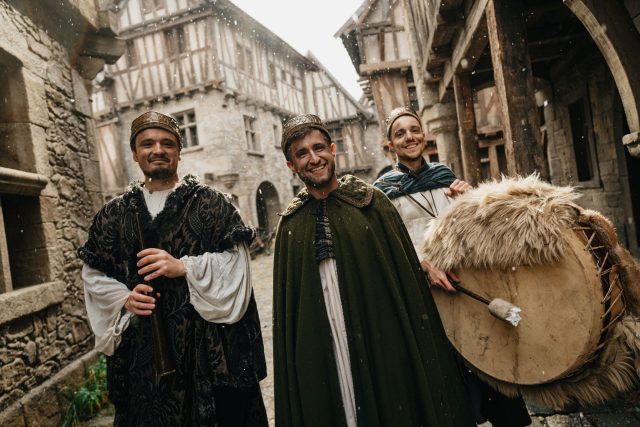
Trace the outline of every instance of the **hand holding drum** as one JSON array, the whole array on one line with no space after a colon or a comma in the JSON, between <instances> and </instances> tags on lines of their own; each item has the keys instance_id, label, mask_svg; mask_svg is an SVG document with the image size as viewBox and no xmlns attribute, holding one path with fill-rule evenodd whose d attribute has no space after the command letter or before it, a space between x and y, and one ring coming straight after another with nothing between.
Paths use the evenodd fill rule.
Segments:
<instances>
[{"instance_id":1,"label":"hand holding drum","mask_svg":"<svg viewBox=\"0 0 640 427\"><path fill-rule=\"evenodd\" d=\"M640 290L636 285L640 277L640 268L629 253L620 246L610 222L598 213L583 209L573 202L578 196L572 188L549 185L532 176L486 183L458 197L429 227L421 256L443 271L455 271L465 289L489 303L496 299L491 315L485 307L465 295L447 293L436 287L431 288L448 337L470 367L484 380L508 395L522 394L526 398L552 408L560 409L572 404L587 406L599 404L633 387L640 379L634 367L640 354ZM517 329L501 320L507 315L511 304L522 308L522 320Z\"/></svg>"}]
</instances>

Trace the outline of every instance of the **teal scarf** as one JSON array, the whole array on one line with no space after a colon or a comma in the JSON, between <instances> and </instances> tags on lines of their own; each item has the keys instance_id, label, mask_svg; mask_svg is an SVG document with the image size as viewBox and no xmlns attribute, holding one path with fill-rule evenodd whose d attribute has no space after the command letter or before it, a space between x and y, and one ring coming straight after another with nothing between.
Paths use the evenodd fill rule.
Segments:
<instances>
[{"instance_id":1,"label":"teal scarf","mask_svg":"<svg viewBox=\"0 0 640 427\"><path fill-rule=\"evenodd\" d=\"M456 178L453 172L445 165L438 163L429 163L425 161L417 170L413 171L406 166L400 163L396 165L396 169L388 172L381 176L374 182L374 186L384 192L388 198L393 199L405 195L449 186Z\"/></svg>"}]
</instances>

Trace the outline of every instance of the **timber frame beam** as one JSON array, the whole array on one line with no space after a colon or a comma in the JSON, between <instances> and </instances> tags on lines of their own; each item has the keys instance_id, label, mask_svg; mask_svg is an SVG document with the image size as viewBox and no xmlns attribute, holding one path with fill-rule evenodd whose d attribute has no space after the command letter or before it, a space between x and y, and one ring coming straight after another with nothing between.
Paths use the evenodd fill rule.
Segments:
<instances>
[{"instance_id":1,"label":"timber frame beam","mask_svg":"<svg viewBox=\"0 0 640 427\"><path fill-rule=\"evenodd\" d=\"M454 74L458 72L463 68L469 71L473 69L481 54L488 44L487 27L485 14L485 10L489 0L477 0L472 6L464 25L452 47L451 52L451 59L445 63L442 78L439 83L438 98L440 100L444 99L448 89L452 82ZM462 66L464 59L464 68Z\"/></svg>"}]
</instances>

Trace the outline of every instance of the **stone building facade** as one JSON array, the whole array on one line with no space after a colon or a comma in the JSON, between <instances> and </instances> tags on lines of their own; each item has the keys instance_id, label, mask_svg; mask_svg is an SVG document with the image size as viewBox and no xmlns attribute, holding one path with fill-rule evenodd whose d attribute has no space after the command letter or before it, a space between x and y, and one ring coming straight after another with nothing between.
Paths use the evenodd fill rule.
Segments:
<instances>
[{"instance_id":1,"label":"stone building facade","mask_svg":"<svg viewBox=\"0 0 640 427\"><path fill-rule=\"evenodd\" d=\"M92 358L93 340L85 313L79 262L74 251L84 240L92 215L102 202L94 123L90 105L92 79L105 63L115 61L125 47L116 40L111 29L111 14L102 11L95 1L27 1L0 1L0 426L58 426L69 403L69 381L83 375L84 364Z\"/></svg>"},{"instance_id":2,"label":"stone building facade","mask_svg":"<svg viewBox=\"0 0 640 427\"><path fill-rule=\"evenodd\" d=\"M127 52L115 65L109 66L96 82L94 114L98 121L104 193L107 198L120 193L131 179L143 177L131 157L128 139L131 120L143 112L152 109L176 116L183 128L186 145L183 150L179 174L194 173L203 181L231 195L245 221L268 232L276 228L278 216L301 185L286 167L280 144L282 121L302 112L317 114L325 121L337 146L337 174L353 173L372 183L387 161L379 148L380 132L374 114L350 96L323 65L310 54L303 56L229 1L171 0L129 0L112 3L112 10L117 11L120 35L126 42Z\"/></svg>"},{"instance_id":3,"label":"stone building facade","mask_svg":"<svg viewBox=\"0 0 640 427\"><path fill-rule=\"evenodd\" d=\"M640 120L640 84L636 76L640 74L640 61L635 53L640 49L640 1L632 0L605 2L586 0L483 0L442 2L438 0L378 0L364 2L357 14L343 28L358 36L358 44L342 32L344 43L363 79L371 79L371 70L384 73L384 59L367 53L387 50L386 34L402 32L406 46L398 51L410 51L409 59L416 100L425 127L435 138L438 159L471 183L508 174L526 174L537 171L554 184L578 186L583 196L579 201L583 206L600 211L612 220L622 243L638 257L640 202L636 195L640 188L640 164L638 144ZM402 9L402 28L392 18L376 19L385 9ZM377 97L390 99L396 96L388 85ZM373 29L385 36L371 37Z\"/></svg>"}]
</instances>

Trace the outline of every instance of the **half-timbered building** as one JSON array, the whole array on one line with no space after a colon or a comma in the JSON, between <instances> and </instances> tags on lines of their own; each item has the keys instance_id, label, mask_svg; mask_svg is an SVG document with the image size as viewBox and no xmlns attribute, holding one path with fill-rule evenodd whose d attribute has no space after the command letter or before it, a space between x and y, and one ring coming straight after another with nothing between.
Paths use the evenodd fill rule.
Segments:
<instances>
[{"instance_id":1,"label":"half-timbered building","mask_svg":"<svg viewBox=\"0 0 640 427\"><path fill-rule=\"evenodd\" d=\"M130 122L141 112L153 109L176 116L183 130L185 145L182 154L181 173L196 173L205 182L232 195L245 221L267 230L274 230L278 214L301 185L286 167L280 146L282 120L299 113L316 113L327 123L337 147L337 174L353 173L369 181L373 180L386 161L379 147L380 133L374 113L358 103L312 55L303 56L228 0L209 1L195 0L129 0L113 2L119 18L119 34L126 42L127 52L115 65L109 66L96 82L94 113L99 121L104 190L107 197L121 192L128 180L140 176L131 158L128 140Z\"/></svg>"},{"instance_id":2,"label":"half-timbered building","mask_svg":"<svg viewBox=\"0 0 640 427\"><path fill-rule=\"evenodd\" d=\"M526 174L536 171L556 184L579 186L583 195L579 201L583 206L601 211L613 221L622 242L638 255L640 203L635 195L640 188L640 101L640 58L636 53L640 48L640 0L597 1L593 0L397 0L364 1L359 13L343 28L352 28L351 33L340 34L362 77L371 80L367 73L372 70L383 74L388 66L393 76L401 72L380 56L389 42L385 31L404 32L405 47L396 51L407 52L419 111L429 133L435 136L439 160L451 166L458 175L473 183L506 174ZM379 110L388 108L389 99L397 101L390 84L381 92L388 100L379 101L373 89L372 96ZM381 20L370 18L395 9L402 9ZM376 28L385 36L371 36ZM397 16L402 16L402 30L398 26Z\"/></svg>"}]
</instances>

